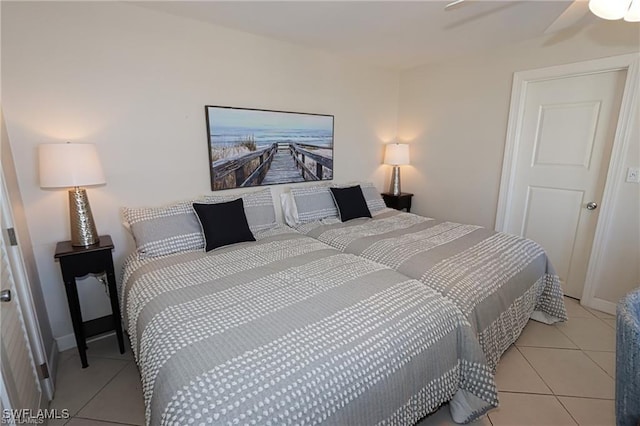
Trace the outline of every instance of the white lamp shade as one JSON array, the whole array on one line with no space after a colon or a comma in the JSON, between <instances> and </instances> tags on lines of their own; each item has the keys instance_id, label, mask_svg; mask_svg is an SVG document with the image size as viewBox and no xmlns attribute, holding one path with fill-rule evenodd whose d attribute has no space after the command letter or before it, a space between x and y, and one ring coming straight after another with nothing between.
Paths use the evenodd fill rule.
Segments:
<instances>
[{"instance_id":1,"label":"white lamp shade","mask_svg":"<svg viewBox=\"0 0 640 426\"><path fill-rule=\"evenodd\" d=\"M39 146L39 159L40 187L45 188L55 188L97 185L105 183L105 178L95 145L91 144L80 144L66 143L64 144L44 144Z\"/></svg>"},{"instance_id":2,"label":"white lamp shade","mask_svg":"<svg viewBox=\"0 0 640 426\"><path fill-rule=\"evenodd\" d=\"M640 22L640 0L634 0L631 5L624 17L624 20L630 22Z\"/></svg>"},{"instance_id":3,"label":"white lamp shade","mask_svg":"<svg viewBox=\"0 0 640 426\"><path fill-rule=\"evenodd\" d=\"M603 19L614 20L622 19L628 12L631 0L589 0L589 10L597 16Z\"/></svg>"},{"instance_id":4,"label":"white lamp shade","mask_svg":"<svg viewBox=\"0 0 640 426\"><path fill-rule=\"evenodd\" d=\"M409 145L407 144L392 143L386 145L384 163L390 165L406 165L410 164L409 155Z\"/></svg>"}]
</instances>

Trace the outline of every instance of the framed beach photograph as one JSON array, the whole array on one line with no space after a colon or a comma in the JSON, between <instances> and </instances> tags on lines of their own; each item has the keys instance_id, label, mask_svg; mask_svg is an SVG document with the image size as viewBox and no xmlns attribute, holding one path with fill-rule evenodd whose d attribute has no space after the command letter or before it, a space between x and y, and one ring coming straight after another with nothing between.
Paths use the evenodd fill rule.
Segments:
<instances>
[{"instance_id":1,"label":"framed beach photograph","mask_svg":"<svg viewBox=\"0 0 640 426\"><path fill-rule=\"evenodd\" d=\"M333 146L334 116L328 115L216 106L205 106L211 187L213 191L243 187L282 184L310 181L331 180L333 176Z\"/></svg>"}]
</instances>

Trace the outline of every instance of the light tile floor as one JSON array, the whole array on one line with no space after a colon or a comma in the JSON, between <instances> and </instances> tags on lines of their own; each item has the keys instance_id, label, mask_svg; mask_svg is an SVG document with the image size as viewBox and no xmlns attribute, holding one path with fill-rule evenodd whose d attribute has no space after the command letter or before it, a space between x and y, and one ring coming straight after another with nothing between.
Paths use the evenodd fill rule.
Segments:
<instances>
[{"instance_id":1,"label":"light tile floor","mask_svg":"<svg viewBox=\"0 0 640 426\"><path fill-rule=\"evenodd\" d=\"M566 298L570 322L552 327L531 320L517 342L505 353L498 366L496 380L499 392L500 406L472 424L489 426L559 425L614 425L615 318L608 314L583 308L577 301ZM115 336L88 343L89 368L81 369L76 349L62 352L58 369L55 399L51 403L50 408L68 408L72 417L69 421L52 422L48 424L79 426L140 425L144 424L144 411L139 374L129 347L124 355L118 354ZM422 426L453 424L447 405L418 424Z\"/></svg>"}]
</instances>

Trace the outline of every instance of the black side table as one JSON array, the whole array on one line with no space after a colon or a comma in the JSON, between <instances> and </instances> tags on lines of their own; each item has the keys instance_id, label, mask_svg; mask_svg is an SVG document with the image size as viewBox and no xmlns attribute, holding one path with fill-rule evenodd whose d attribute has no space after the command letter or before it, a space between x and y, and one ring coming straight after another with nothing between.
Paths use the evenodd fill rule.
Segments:
<instances>
[{"instance_id":1,"label":"black side table","mask_svg":"<svg viewBox=\"0 0 640 426\"><path fill-rule=\"evenodd\" d=\"M391 193L381 193L382 197L387 207L392 208L398 210L406 209L407 212L410 212L411 207L412 193L400 193L400 195L394 195Z\"/></svg>"},{"instance_id":2,"label":"black side table","mask_svg":"<svg viewBox=\"0 0 640 426\"><path fill-rule=\"evenodd\" d=\"M66 292L77 345L83 369L88 366L86 352L86 338L115 329L121 355L124 351L123 333L120 318L120 313L112 255L114 246L109 235L99 236L99 243L88 247L75 247L71 245L71 240L57 243L54 259L59 259ZM76 282L76 278L80 278L90 274L101 274L106 273L112 312L113 314L83 322L82 317Z\"/></svg>"}]
</instances>

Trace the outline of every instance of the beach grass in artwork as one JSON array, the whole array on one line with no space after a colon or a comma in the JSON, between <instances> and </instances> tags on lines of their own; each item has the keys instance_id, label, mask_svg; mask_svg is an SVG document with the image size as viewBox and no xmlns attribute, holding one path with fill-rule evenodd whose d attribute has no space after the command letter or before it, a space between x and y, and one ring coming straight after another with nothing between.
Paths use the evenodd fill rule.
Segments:
<instances>
[{"instance_id":1,"label":"beach grass in artwork","mask_svg":"<svg viewBox=\"0 0 640 426\"><path fill-rule=\"evenodd\" d=\"M242 187L322 180L329 180L333 178L333 116L312 114L212 106L206 106L207 128L212 191Z\"/></svg>"}]
</instances>

